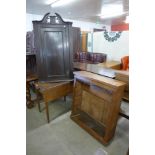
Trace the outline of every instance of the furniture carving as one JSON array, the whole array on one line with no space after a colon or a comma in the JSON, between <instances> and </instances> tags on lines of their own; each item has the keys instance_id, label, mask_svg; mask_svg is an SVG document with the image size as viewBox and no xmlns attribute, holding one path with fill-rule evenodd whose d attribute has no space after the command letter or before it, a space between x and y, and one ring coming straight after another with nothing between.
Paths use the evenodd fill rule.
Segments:
<instances>
[{"instance_id":1,"label":"furniture carving","mask_svg":"<svg viewBox=\"0 0 155 155\"><path fill-rule=\"evenodd\" d=\"M59 25L66 24L71 24L72 26L72 22L65 22L62 18L58 13L55 13L55 16L50 16L50 13L46 13L43 18L42 20L38 21L33 21L33 23L37 23L52 24L57 24L55 25L61 24Z\"/></svg>"}]
</instances>

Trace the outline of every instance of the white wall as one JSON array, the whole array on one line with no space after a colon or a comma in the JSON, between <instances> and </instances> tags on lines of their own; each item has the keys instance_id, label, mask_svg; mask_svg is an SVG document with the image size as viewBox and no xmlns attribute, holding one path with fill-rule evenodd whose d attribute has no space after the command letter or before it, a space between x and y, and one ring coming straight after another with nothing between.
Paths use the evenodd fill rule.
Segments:
<instances>
[{"instance_id":1,"label":"white wall","mask_svg":"<svg viewBox=\"0 0 155 155\"><path fill-rule=\"evenodd\" d=\"M106 53L108 57L106 58L109 60L119 60L120 62L121 57L126 56L124 55L129 55L129 33L128 31L124 31L121 35L119 39L117 41L113 42L108 42L104 37L103 32L97 32L93 33L93 47L88 47L91 48L87 51L92 51L93 49L93 52ZM95 28L101 29L104 26L106 26L106 29L109 30L111 29L111 27L106 25L98 24L87 22L78 21L76 20L64 19L65 21L69 21L73 22L73 26L76 27L80 27L81 29L81 31L91 31ZM32 31L33 27L32 22L34 20L40 20L44 17L42 15L30 14L26 14L26 31ZM88 39L91 39L91 35L90 38Z\"/></svg>"},{"instance_id":2,"label":"white wall","mask_svg":"<svg viewBox=\"0 0 155 155\"><path fill-rule=\"evenodd\" d=\"M120 61L121 57L126 56L124 55L129 55L129 32L127 31L123 31L120 37L117 41L112 42L108 42L104 37L104 36L103 32L95 32L93 35L93 52L96 52L103 53L107 54L107 59L110 60L116 60Z\"/></svg>"},{"instance_id":3,"label":"white wall","mask_svg":"<svg viewBox=\"0 0 155 155\"><path fill-rule=\"evenodd\" d=\"M73 27L80 27L81 29L81 31L91 31L92 32L94 28L99 29L103 29L103 25L104 26L108 29L111 27L106 25L100 24L99 24L88 22L79 21L75 20L65 19L64 20L73 22Z\"/></svg>"},{"instance_id":4,"label":"white wall","mask_svg":"<svg viewBox=\"0 0 155 155\"><path fill-rule=\"evenodd\" d=\"M73 22L73 26L76 27L80 27L81 29L81 31L91 31L94 29L92 28L102 29L104 25L108 30L110 27L106 25L92 23L90 22L77 21L77 20L64 19L64 21L69 21ZM26 16L26 31L32 31L33 27L32 22L34 20L40 20L44 17L42 15L30 14L27 13Z\"/></svg>"},{"instance_id":5,"label":"white wall","mask_svg":"<svg viewBox=\"0 0 155 155\"><path fill-rule=\"evenodd\" d=\"M26 31L32 31L33 30L33 26L32 21L35 20L40 20L44 17L40 15L28 14L27 12L26 17Z\"/></svg>"}]
</instances>

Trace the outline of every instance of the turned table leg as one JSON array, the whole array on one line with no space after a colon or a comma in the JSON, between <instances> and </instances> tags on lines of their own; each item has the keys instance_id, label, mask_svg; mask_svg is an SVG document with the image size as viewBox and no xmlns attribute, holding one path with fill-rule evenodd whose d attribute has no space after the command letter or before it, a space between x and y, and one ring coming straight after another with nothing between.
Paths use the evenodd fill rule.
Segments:
<instances>
[{"instance_id":1,"label":"turned table leg","mask_svg":"<svg viewBox=\"0 0 155 155\"><path fill-rule=\"evenodd\" d=\"M47 119L48 124L50 122L49 117L49 111L48 106L48 102L45 102L45 106Z\"/></svg>"},{"instance_id":2,"label":"turned table leg","mask_svg":"<svg viewBox=\"0 0 155 155\"><path fill-rule=\"evenodd\" d=\"M64 96L64 100L66 103L66 96Z\"/></svg>"},{"instance_id":3,"label":"turned table leg","mask_svg":"<svg viewBox=\"0 0 155 155\"><path fill-rule=\"evenodd\" d=\"M41 112L40 103L38 99L37 100L37 101L39 112Z\"/></svg>"},{"instance_id":4,"label":"turned table leg","mask_svg":"<svg viewBox=\"0 0 155 155\"><path fill-rule=\"evenodd\" d=\"M129 155L129 149L128 147L127 155Z\"/></svg>"},{"instance_id":5,"label":"turned table leg","mask_svg":"<svg viewBox=\"0 0 155 155\"><path fill-rule=\"evenodd\" d=\"M39 90L37 88L35 91L37 96L36 99L39 111L40 112L41 112L40 101Z\"/></svg>"},{"instance_id":6,"label":"turned table leg","mask_svg":"<svg viewBox=\"0 0 155 155\"><path fill-rule=\"evenodd\" d=\"M29 82L26 82L26 102L27 108L32 108L34 105L33 101L31 99L30 86Z\"/></svg>"}]
</instances>

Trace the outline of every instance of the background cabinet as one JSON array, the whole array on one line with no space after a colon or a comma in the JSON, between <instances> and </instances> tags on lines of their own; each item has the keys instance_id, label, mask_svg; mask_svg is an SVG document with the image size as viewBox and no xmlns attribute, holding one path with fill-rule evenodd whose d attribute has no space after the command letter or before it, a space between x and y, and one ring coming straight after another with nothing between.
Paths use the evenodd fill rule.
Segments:
<instances>
[{"instance_id":1,"label":"background cabinet","mask_svg":"<svg viewBox=\"0 0 155 155\"><path fill-rule=\"evenodd\" d=\"M41 21L33 21L34 32L35 46L36 50L37 70L39 80L44 81L62 81L71 80L73 77L73 49L72 28L72 23L63 21L63 20L59 14L55 13L57 15L53 16L49 16L50 14L51 13L47 13L43 18Z\"/></svg>"},{"instance_id":2,"label":"background cabinet","mask_svg":"<svg viewBox=\"0 0 155 155\"><path fill-rule=\"evenodd\" d=\"M73 54L75 59L75 55L77 52L81 52L81 32L80 28L76 27L72 27L72 31L73 45Z\"/></svg>"},{"instance_id":3,"label":"background cabinet","mask_svg":"<svg viewBox=\"0 0 155 155\"><path fill-rule=\"evenodd\" d=\"M35 53L36 53L34 45L34 35L33 31L28 31L26 34L26 74L27 76L36 74L36 58Z\"/></svg>"}]
</instances>

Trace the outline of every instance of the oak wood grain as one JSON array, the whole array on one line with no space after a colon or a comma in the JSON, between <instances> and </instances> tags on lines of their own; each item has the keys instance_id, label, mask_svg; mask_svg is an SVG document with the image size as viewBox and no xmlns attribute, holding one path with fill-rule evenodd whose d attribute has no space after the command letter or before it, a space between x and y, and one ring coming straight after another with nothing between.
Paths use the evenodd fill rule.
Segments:
<instances>
[{"instance_id":1,"label":"oak wood grain","mask_svg":"<svg viewBox=\"0 0 155 155\"><path fill-rule=\"evenodd\" d=\"M119 112L120 111L121 99L123 95L125 84L125 83L120 81L101 76L99 75L84 71L80 71L78 72L74 72L74 79L73 96L73 100L71 118L72 119L79 125L83 128L95 138L105 145L109 143L113 136L114 136L118 118ZM87 117L83 116L85 115L89 116ZM81 112L85 114L81 114L81 113Z\"/></svg>"}]
</instances>

